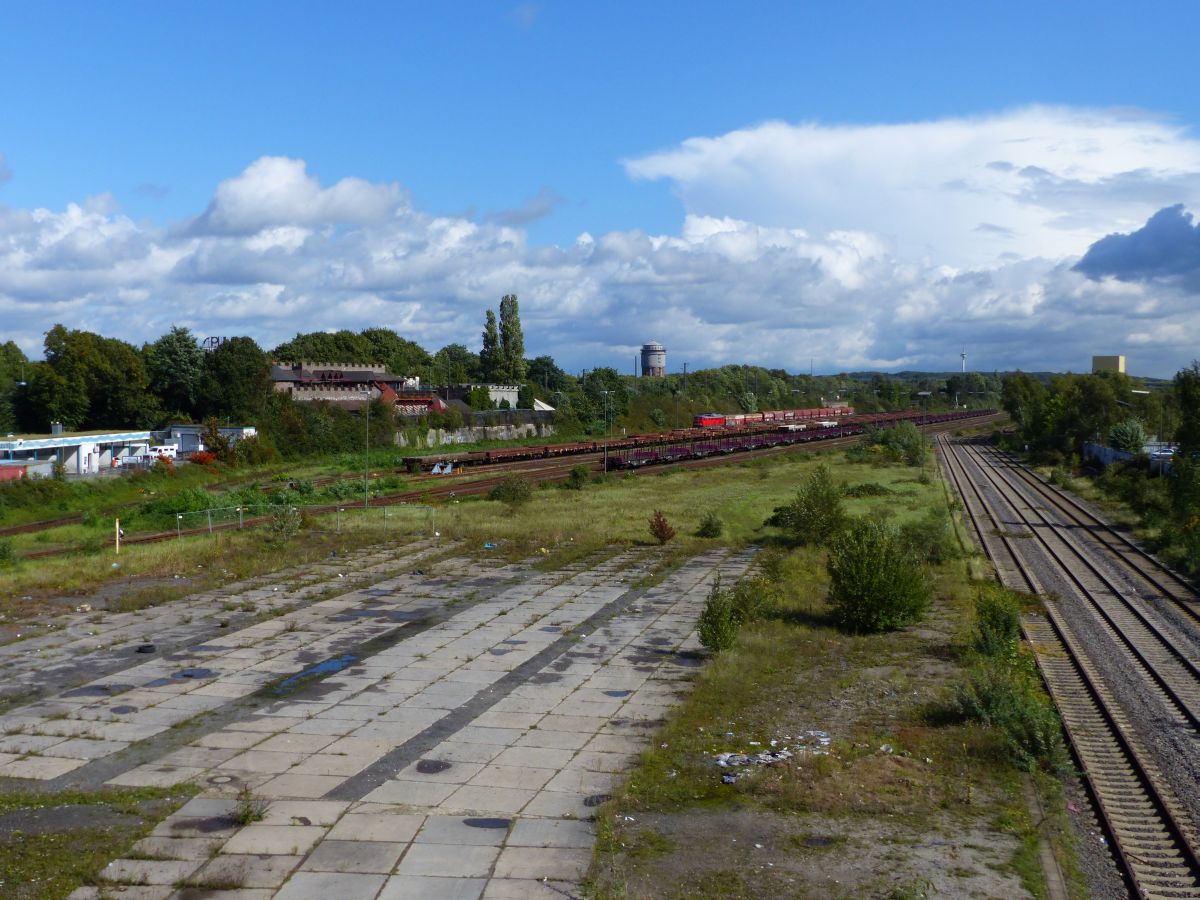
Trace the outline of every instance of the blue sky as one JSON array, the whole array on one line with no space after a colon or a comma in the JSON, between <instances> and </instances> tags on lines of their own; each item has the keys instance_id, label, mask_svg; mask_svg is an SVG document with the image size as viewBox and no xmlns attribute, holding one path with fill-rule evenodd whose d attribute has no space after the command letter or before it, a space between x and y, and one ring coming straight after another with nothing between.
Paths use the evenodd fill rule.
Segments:
<instances>
[{"instance_id":1,"label":"blue sky","mask_svg":"<svg viewBox=\"0 0 1200 900\"><path fill-rule=\"evenodd\" d=\"M1133 233L1164 207L1200 208L1193 36L1200 32L1200 7L1186 3L850 3L732 4L408 3L6 4L0 39L0 318L29 352L54 321L145 341L177 322L205 333L248 333L269 347L299 330L390 324L433 349L453 339L476 345L483 310L510 289L521 295L530 351L551 353L572 368L623 362L644 339L661 339L680 363L756 362L804 369L813 343L825 350L818 369L952 367L964 342L982 368L1084 368L1092 352L1127 352L1136 371L1166 375L1195 355L1195 279L1074 270L1092 243L1110 233ZM204 230L225 182L238 198L220 233ZM269 215L247 215L247 206L296 190ZM348 178L367 205L324 196Z\"/></svg>"}]
</instances>

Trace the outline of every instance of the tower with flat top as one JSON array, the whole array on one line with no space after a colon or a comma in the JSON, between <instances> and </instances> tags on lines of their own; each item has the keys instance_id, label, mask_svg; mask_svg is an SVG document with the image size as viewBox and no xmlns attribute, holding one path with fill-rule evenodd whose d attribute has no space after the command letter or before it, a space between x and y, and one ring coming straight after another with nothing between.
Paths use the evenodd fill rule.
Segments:
<instances>
[{"instance_id":1,"label":"tower with flat top","mask_svg":"<svg viewBox=\"0 0 1200 900\"><path fill-rule=\"evenodd\" d=\"M644 344L641 349L641 373L643 377L660 377L666 375L666 348L658 342L651 340Z\"/></svg>"}]
</instances>

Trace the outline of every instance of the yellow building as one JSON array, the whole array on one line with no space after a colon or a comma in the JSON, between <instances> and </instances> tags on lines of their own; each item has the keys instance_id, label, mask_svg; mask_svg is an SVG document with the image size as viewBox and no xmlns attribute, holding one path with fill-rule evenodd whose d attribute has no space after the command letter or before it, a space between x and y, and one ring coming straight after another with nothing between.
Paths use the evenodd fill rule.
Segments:
<instances>
[{"instance_id":1,"label":"yellow building","mask_svg":"<svg viewBox=\"0 0 1200 900\"><path fill-rule=\"evenodd\" d=\"M1107 372L1115 372L1124 374L1126 371L1126 358L1122 355L1114 355L1110 356L1092 356L1092 373Z\"/></svg>"}]
</instances>

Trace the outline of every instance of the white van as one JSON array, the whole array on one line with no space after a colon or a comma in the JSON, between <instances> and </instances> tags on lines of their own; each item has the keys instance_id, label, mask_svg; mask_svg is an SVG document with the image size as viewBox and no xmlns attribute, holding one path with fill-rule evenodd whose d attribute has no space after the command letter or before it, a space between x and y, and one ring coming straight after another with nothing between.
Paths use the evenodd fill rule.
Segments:
<instances>
[{"instance_id":1,"label":"white van","mask_svg":"<svg viewBox=\"0 0 1200 900\"><path fill-rule=\"evenodd\" d=\"M164 458L173 459L177 458L178 448L178 444L165 444L163 445L153 445L148 448L148 454L151 459L160 458Z\"/></svg>"}]
</instances>

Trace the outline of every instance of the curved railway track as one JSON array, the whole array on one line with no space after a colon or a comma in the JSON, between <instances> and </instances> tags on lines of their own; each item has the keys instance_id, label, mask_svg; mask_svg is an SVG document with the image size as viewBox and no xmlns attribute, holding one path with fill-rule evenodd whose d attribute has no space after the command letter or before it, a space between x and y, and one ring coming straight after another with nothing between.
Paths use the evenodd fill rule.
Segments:
<instances>
[{"instance_id":1,"label":"curved railway track","mask_svg":"<svg viewBox=\"0 0 1200 900\"><path fill-rule=\"evenodd\" d=\"M1062 602L1047 597L1045 618L1028 614L1021 619L1044 679L1062 717L1076 759L1085 774L1092 799L1133 890L1144 897L1200 897L1200 837L1191 816L1120 701L1106 683L1105 672L1113 664L1110 658L1095 659L1060 607ZM1031 558L1042 551L1072 583L1081 602L1089 604L1112 632L1135 619L1119 590L1099 576L1095 567L1083 564L1068 540L1051 536L1063 530L1034 508L1025 495L971 447L942 441L942 459L969 515L982 548L992 560L1000 580L1011 588L1045 596L1049 593ZM1156 696L1172 718L1196 740L1197 677L1188 653L1163 631L1147 627L1133 636L1115 635L1123 652L1146 676L1148 693ZM1029 529L1028 533L1009 531L1013 523Z\"/></svg>"}]
</instances>

